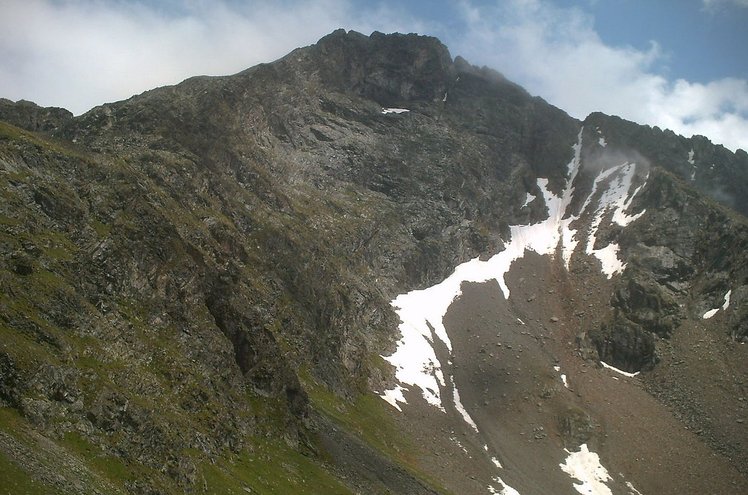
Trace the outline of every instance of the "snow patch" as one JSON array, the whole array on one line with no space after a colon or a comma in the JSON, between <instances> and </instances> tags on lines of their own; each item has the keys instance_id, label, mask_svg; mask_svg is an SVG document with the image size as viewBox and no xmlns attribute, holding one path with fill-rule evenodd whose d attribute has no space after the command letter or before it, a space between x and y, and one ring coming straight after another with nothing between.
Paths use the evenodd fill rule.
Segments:
<instances>
[{"instance_id":1,"label":"snow patch","mask_svg":"<svg viewBox=\"0 0 748 495\"><path fill-rule=\"evenodd\" d=\"M382 356L396 368L396 378L400 383L419 387L425 400L430 404L444 410L440 396L440 387L446 386L443 374L433 347L438 340L451 351L451 344L442 323L443 312L434 311L434 306L448 306L454 298L454 294L435 286L430 289L415 291L398 296L392 303L401 320L399 328L402 336L398 344L396 352L388 357ZM400 392L385 391L382 396L386 401L389 397L405 404L401 386L395 386Z\"/></svg>"},{"instance_id":2,"label":"snow patch","mask_svg":"<svg viewBox=\"0 0 748 495\"><path fill-rule=\"evenodd\" d=\"M630 494L628 495L642 495L642 493L635 488L631 483L627 481L625 483L628 489L630 490Z\"/></svg>"},{"instance_id":3,"label":"snow patch","mask_svg":"<svg viewBox=\"0 0 748 495\"><path fill-rule=\"evenodd\" d=\"M451 382L453 391L453 401L455 409L457 410L467 424L472 427L475 432L479 432L478 428L476 424L463 405L461 401L459 393L453 378L450 377Z\"/></svg>"},{"instance_id":4,"label":"snow patch","mask_svg":"<svg viewBox=\"0 0 748 495\"><path fill-rule=\"evenodd\" d=\"M531 202L535 200L536 196L533 195L528 192L527 194L526 192L526 198L524 202L520 208L523 208L530 204Z\"/></svg>"},{"instance_id":5,"label":"snow patch","mask_svg":"<svg viewBox=\"0 0 748 495\"><path fill-rule=\"evenodd\" d=\"M564 386L568 389L569 387L566 374L560 374L560 378ZM552 368L557 372L560 372L561 370L560 366L557 365Z\"/></svg>"},{"instance_id":6,"label":"snow patch","mask_svg":"<svg viewBox=\"0 0 748 495\"><path fill-rule=\"evenodd\" d=\"M692 165L692 172L690 178L691 181L695 181L696 176L697 168L695 165L694 157L694 153L693 149L691 149L688 154L688 163Z\"/></svg>"},{"instance_id":7,"label":"snow patch","mask_svg":"<svg viewBox=\"0 0 748 495\"><path fill-rule=\"evenodd\" d=\"M518 491L507 484L499 477L495 476L493 479L493 481L502 487L498 490L492 486L489 485L487 488L490 494L495 495L521 495Z\"/></svg>"},{"instance_id":8,"label":"snow patch","mask_svg":"<svg viewBox=\"0 0 748 495\"><path fill-rule=\"evenodd\" d=\"M716 314L719 310L719 308L715 308L717 309L712 309L704 313L702 317L704 319L709 319L716 315Z\"/></svg>"},{"instance_id":9,"label":"snow patch","mask_svg":"<svg viewBox=\"0 0 748 495\"><path fill-rule=\"evenodd\" d=\"M469 453L467 449L464 446L457 438L453 437L451 438L456 444L464 453L469 455Z\"/></svg>"},{"instance_id":10,"label":"snow patch","mask_svg":"<svg viewBox=\"0 0 748 495\"><path fill-rule=\"evenodd\" d=\"M709 319L716 315L716 314L720 309L724 311L728 308L730 304L731 294L731 290L727 290L729 291L722 297L724 301L721 307L712 309L704 313L702 317L704 319Z\"/></svg>"},{"instance_id":11,"label":"snow patch","mask_svg":"<svg viewBox=\"0 0 748 495\"><path fill-rule=\"evenodd\" d=\"M565 451L569 454L565 462L559 465L561 469L571 477L580 483L573 483L573 487L580 493L584 495L612 495L611 491L605 483L612 480L606 469L601 465L599 455L590 451L586 444L581 444L579 452L575 452Z\"/></svg>"},{"instance_id":12,"label":"snow patch","mask_svg":"<svg viewBox=\"0 0 748 495\"><path fill-rule=\"evenodd\" d=\"M599 127L596 127L595 130L599 136L598 143L601 147L606 147L607 143L604 136L603 136L602 132Z\"/></svg>"},{"instance_id":13,"label":"snow patch","mask_svg":"<svg viewBox=\"0 0 748 495\"><path fill-rule=\"evenodd\" d=\"M383 108L382 110L382 114L399 114L406 113L410 111L409 109L397 108Z\"/></svg>"},{"instance_id":14,"label":"snow patch","mask_svg":"<svg viewBox=\"0 0 748 495\"><path fill-rule=\"evenodd\" d=\"M604 216L612 210L612 221L620 226L625 227L642 216L647 211L645 210L633 215L626 213L635 197L642 188L644 183L631 192L631 188L636 169L636 165L632 163L625 163L601 172L594 182L592 191L583 208L583 212L589 207L590 201L602 184L608 183L607 189L600 195L596 212L591 225L586 247L586 253L597 257L601 264L603 273L610 279L615 274L623 271L625 264L618 258L619 246L615 243L611 243L604 247L599 249L594 248L599 229Z\"/></svg>"},{"instance_id":15,"label":"snow patch","mask_svg":"<svg viewBox=\"0 0 748 495\"><path fill-rule=\"evenodd\" d=\"M626 265L621 261L618 255L620 249L617 243L611 243L605 247L595 250L591 250L591 254L594 254L601 264L601 269L608 279L612 278L612 276L623 271Z\"/></svg>"},{"instance_id":16,"label":"snow patch","mask_svg":"<svg viewBox=\"0 0 748 495\"><path fill-rule=\"evenodd\" d=\"M503 469L503 467L500 462L496 457L491 457L491 460L494 465L498 468Z\"/></svg>"},{"instance_id":17,"label":"snow patch","mask_svg":"<svg viewBox=\"0 0 748 495\"><path fill-rule=\"evenodd\" d=\"M729 306L730 304L731 294L731 290L728 290L724 297L724 302L722 306L721 307L722 310L726 310Z\"/></svg>"},{"instance_id":18,"label":"snow patch","mask_svg":"<svg viewBox=\"0 0 748 495\"><path fill-rule=\"evenodd\" d=\"M633 372L635 373L626 372L613 366L608 364L603 361L600 361L603 367L611 370L624 376L630 377L634 377L638 375L640 372Z\"/></svg>"},{"instance_id":19,"label":"snow patch","mask_svg":"<svg viewBox=\"0 0 748 495\"><path fill-rule=\"evenodd\" d=\"M404 388L397 384L393 389L385 390L381 396L385 401L389 403L395 408L402 413L402 410L398 403L399 402L406 403L403 393Z\"/></svg>"}]
</instances>

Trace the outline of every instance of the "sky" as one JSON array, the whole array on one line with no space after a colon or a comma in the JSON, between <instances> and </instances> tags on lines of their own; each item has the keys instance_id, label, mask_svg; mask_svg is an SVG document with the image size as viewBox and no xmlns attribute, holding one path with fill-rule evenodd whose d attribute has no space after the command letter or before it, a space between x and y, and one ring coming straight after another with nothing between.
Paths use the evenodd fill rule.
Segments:
<instances>
[{"instance_id":1,"label":"sky","mask_svg":"<svg viewBox=\"0 0 748 495\"><path fill-rule=\"evenodd\" d=\"M487 65L578 119L596 110L688 135L701 134L730 149L748 148L748 0L275 0L0 0L0 97L30 100L44 106L60 106L80 114L102 103L120 100L158 86L175 84L193 75L222 75L235 73L259 63L273 61L295 48L312 44L329 32L341 27L362 32L412 32L437 36L449 47L452 56L461 55L474 65Z\"/></svg>"}]
</instances>

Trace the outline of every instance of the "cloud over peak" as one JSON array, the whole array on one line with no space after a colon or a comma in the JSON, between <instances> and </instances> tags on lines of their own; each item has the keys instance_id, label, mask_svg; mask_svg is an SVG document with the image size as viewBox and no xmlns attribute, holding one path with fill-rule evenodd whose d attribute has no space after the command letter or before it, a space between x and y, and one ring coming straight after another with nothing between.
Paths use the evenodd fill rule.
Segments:
<instances>
[{"instance_id":1,"label":"cloud over peak","mask_svg":"<svg viewBox=\"0 0 748 495\"><path fill-rule=\"evenodd\" d=\"M301 0L286 2L259 1L252 4L194 1L164 3L160 6L133 1L103 2L92 0L11 0L3 9L0 24L0 95L14 99L34 99L38 104L64 106L78 114L98 104L124 98L154 87L177 83L190 76L202 74L216 75L234 73L259 63L276 59L297 47L307 45L341 26L368 31L383 27L391 31L423 28L421 23L383 5L364 10L354 9L348 0Z\"/></svg>"},{"instance_id":2,"label":"cloud over peak","mask_svg":"<svg viewBox=\"0 0 748 495\"><path fill-rule=\"evenodd\" d=\"M581 7L560 7L548 0L511 0L442 2L439 7L447 11L438 16L388 0L372 3L359 0L212 1L196 0L162 0L159 4L130 0L103 2L94 0L6 0L0 24L0 97L29 99L46 106L63 106L78 114L104 102L123 99L151 88L176 83L195 74L232 74L258 63L274 60L297 47L307 45L339 27L361 31L414 32L439 36L455 55L460 53L472 63L491 66L535 94L581 119L595 110L670 129L685 135L702 134L730 148L748 149L748 85L744 79L726 78L704 83L669 79L660 69L668 59L656 40L643 48L605 44L595 29L594 18ZM730 5L748 8L748 0L703 0L704 9Z\"/></svg>"},{"instance_id":3,"label":"cloud over peak","mask_svg":"<svg viewBox=\"0 0 748 495\"><path fill-rule=\"evenodd\" d=\"M469 2L462 2L462 14L467 26L463 36L449 43L468 58L499 69L509 78L520 83L527 89L581 119L593 111L601 111L641 123L663 127L687 136L701 134L734 150L738 148L748 149L748 83L744 80L732 78L719 79L705 84L680 79L670 81L656 70L665 57L655 40L644 50L628 46L611 46L604 43L594 28L593 18L578 8L560 8L541 0L509 0L488 6L477 7Z\"/></svg>"}]
</instances>

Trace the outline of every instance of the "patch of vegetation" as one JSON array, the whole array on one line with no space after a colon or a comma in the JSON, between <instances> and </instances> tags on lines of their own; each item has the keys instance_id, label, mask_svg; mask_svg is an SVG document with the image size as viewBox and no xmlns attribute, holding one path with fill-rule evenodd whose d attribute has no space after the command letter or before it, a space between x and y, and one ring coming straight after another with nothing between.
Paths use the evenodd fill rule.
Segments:
<instances>
[{"instance_id":1,"label":"patch of vegetation","mask_svg":"<svg viewBox=\"0 0 748 495\"><path fill-rule=\"evenodd\" d=\"M439 493L448 493L436 480L423 473L419 465L419 448L411 442L408 435L395 424L385 407L390 407L379 397L370 392L360 395L352 402L346 401L319 383L305 371L301 371L299 375L312 404L315 409L331 418L390 459L404 468L417 478L425 482Z\"/></svg>"},{"instance_id":2,"label":"patch of vegetation","mask_svg":"<svg viewBox=\"0 0 748 495\"><path fill-rule=\"evenodd\" d=\"M21 370L29 370L34 368L41 362L56 363L60 361L49 344L30 332L16 329L0 321L0 342L2 342L2 351L8 354L14 361L17 367ZM0 305L4 302L0 299Z\"/></svg>"},{"instance_id":3,"label":"patch of vegetation","mask_svg":"<svg viewBox=\"0 0 748 495\"><path fill-rule=\"evenodd\" d=\"M75 432L67 432L62 439L62 444L74 453L90 467L96 472L100 474L117 485L123 485L127 480L136 479L134 471L131 466L126 466L122 460L114 456L106 455L79 434ZM138 471L143 471L142 466L139 466Z\"/></svg>"},{"instance_id":4,"label":"patch of vegetation","mask_svg":"<svg viewBox=\"0 0 748 495\"><path fill-rule=\"evenodd\" d=\"M254 438L252 451L246 450L227 462L206 463L202 465L200 470L204 480L204 488L200 493L212 494L216 493L244 495L248 493L273 495L278 494L306 494L347 495L353 493L331 474L321 467L319 461L298 452L277 439Z\"/></svg>"},{"instance_id":5,"label":"patch of vegetation","mask_svg":"<svg viewBox=\"0 0 748 495\"><path fill-rule=\"evenodd\" d=\"M87 161L91 160L86 154L80 150L75 148L73 144L65 141L60 141L53 138L46 138L29 131L27 131L2 121L0 121L0 141L5 140L9 140L33 145L43 151L51 151L63 156L80 159Z\"/></svg>"},{"instance_id":6,"label":"patch of vegetation","mask_svg":"<svg viewBox=\"0 0 748 495\"><path fill-rule=\"evenodd\" d=\"M15 434L19 429L24 421L23 418L17 410L9 407L0 407L0 429L15 436Z\"/></svg>"},{"instance_id":7,"label":"patch of vegetation","mask_svg":"<svg viewBox=\"0 0 748 495\"><path fill-rule=\"evenodd\" d=\"M97 220L93 220L91 223L91 226L97 234L99 238L105 238L110 234L111 230L111 225L103 223Z\"/></svg>"},{"instance_id":8,"label":"patch of vegetation","mask_svg":"<svg viewBox=\"0 0 748 495\"><path fill-rule=\"evenodd\" d=\"M0 451L0 477L3 492L10 494L37 495L49 495L58 493L62 493L33 479L28 473L15 464Z\"/></svg>"}]
</instances>

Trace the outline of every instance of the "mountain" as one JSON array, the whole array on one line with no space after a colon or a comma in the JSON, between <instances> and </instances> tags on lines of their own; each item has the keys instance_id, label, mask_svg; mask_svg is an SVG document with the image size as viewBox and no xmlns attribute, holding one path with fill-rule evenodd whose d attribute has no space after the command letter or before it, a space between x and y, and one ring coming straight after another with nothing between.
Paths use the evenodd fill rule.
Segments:
<instances>
[{"instance_id":1,"label":"mountain","mask_svg":"<svg viewBox=\"0 0 748 495\"><path fill-rule=\"evenodd\" d=\"M474 67L428 36L337 31L272 63L226 77L199 77L96 108L76 118L65 110L0 100L1 231L0 366L0 474L9 493L249 493L558 494L745 493L748 488L748 256L748 158L697 136L690 139L597 113L580 122L489 69Z\"/></svg>"}]
</instances>

